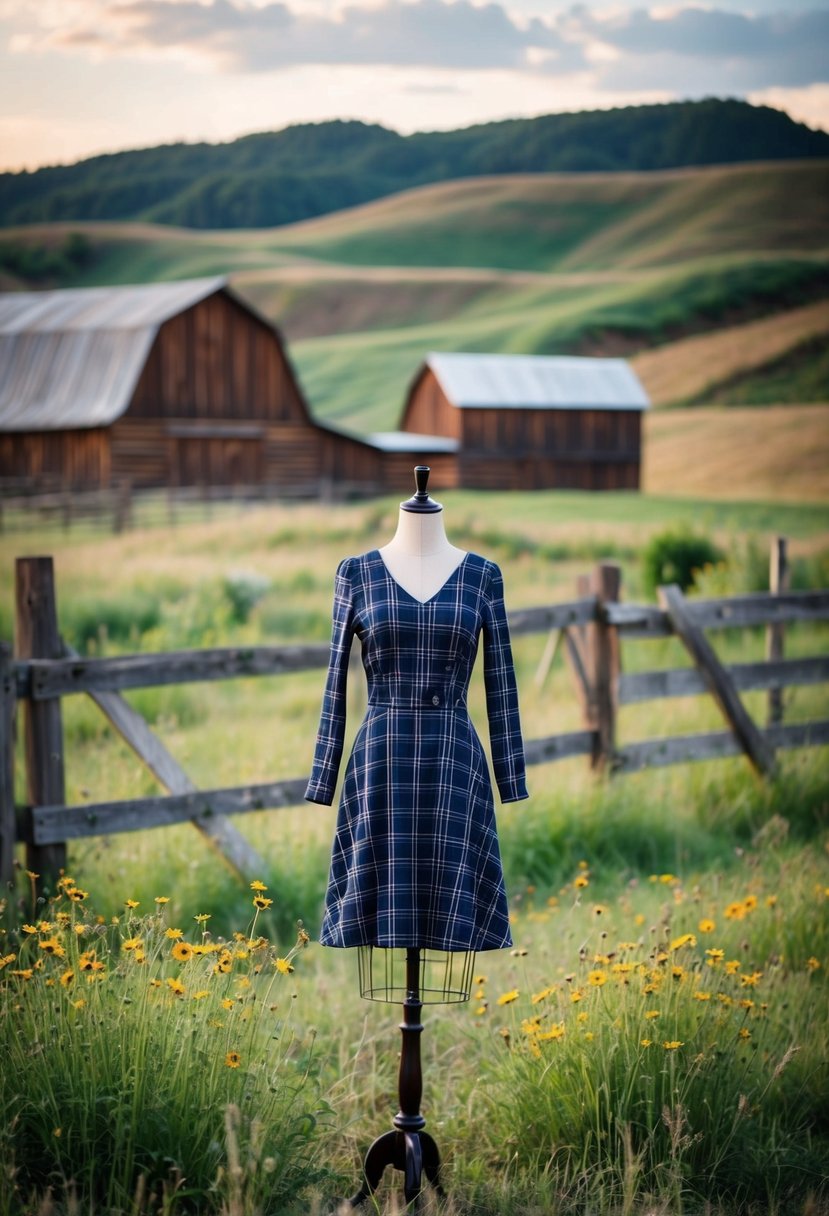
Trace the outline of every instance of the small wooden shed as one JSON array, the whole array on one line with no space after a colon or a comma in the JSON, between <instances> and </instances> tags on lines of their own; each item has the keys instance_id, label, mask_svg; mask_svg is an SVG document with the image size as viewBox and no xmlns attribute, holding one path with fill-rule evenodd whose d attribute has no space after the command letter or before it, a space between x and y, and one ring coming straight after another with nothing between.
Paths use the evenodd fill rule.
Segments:
<instances>
[{"instance_id":1,"label":"small wooden shed","mask_svg":"<svg viewBox=\"0 0 829 1216\"><path fill-rule=\"evenodd\" d=\"M500 489L570 488L594 490L639 488L641 460L641 414L650 404L646 392L628 363L623 359L453 353L429 353L410 386L401 423L402 431L449 438L456 443L456 482L457 486Z\"/></svg>"},{"instance_id":2,"label":"small wooden shed","mask_svg":"<svg viewBox=\"0 0 829 1216\"><path fill-rule=\"evenodd\" d=\"M126 479L135 487L270 485L275 491L317 490L320 477L336 465L337 437L313 421L276 328L230 289L224 277L155 284L0 294L0 477L37 489L41 484L94 490ZM367 447L359 453L367 476L374 475L375 454Z\"/></svg>"}]
</instances>

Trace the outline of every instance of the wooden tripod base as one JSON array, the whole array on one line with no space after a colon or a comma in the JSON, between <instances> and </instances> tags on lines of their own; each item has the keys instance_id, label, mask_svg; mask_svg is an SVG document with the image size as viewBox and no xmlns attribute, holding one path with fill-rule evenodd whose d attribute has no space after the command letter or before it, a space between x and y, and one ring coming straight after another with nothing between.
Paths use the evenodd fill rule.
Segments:
<instances>
[{"instance_id":1,"label":"wooden tripod base","mask_svg":"<svg viewBox=\"0 0 829 1216\"><path fill-rule=\"evenodd\" d=\"M422 1003L420 996L420 948L408 948L406 959L406 998L403 1005L402 1042L398 1083L400 1110L393 1120L395 1130L387 1132L374 1141L366 1154L363 1186L349 1201L353 1208L359 1207L376 1189L387 1165L404 1173L404 1193L407 1204L416 1203L423 1187L423 1174L439 1195L444 1195L439 1181L440 1161L438 1149L432 1137L424 1131L425 1120L420 1111L422 1091L422 1075L420 1040L423 1028L419 1020Z\"/></svg>"},{"instance_id":2,"label":"wooden tripod base","mask_svg":"<svg viewBox=\"0 0 829 1216\"><path fill-rule=\"evenodd\" d=\"M423 1189L423 1173L438 1195L444 1196L439 1179L440 1159L438 1150L434 1140L428 1133L421 1131L404 1132L400 1131L390 1131L376 1139L367 1152L364 1164L365 1181L361 1189L349 1200L352 1207L358 1207L377 1189L387 1165L404 1173L404 1196L407 1204L417 1200Z\"/></svg>"}]
</instances>

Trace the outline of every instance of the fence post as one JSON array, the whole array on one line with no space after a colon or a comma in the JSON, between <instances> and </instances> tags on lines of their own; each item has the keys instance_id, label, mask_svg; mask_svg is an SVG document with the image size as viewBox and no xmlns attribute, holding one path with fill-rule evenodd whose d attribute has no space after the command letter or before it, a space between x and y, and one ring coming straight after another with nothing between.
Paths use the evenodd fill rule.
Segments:
<instances>
[{"instance_id":1,"label":"fence post","mask_svg":"<svg viewBox=\"0 0 829 1216\"><path fill-rule=\"evenodd\" d=\"M23 557L16 561L16 653L19 658L38 658L57 659L62 657L62 648L58 632L52 557ZM41 701L26 700L24 716L27 798L29 805L63 805L65 801L64 756L61 706L59 697ZM65 841L40 847L27 840L27 867L40 876L41 887L55 880L66 863Z\"/></svg>"},{"instance_id":2,"label":"fence post","mask_svg":"<svg viewBox=\"0 0 829 1216\"><path fill-rule=\"evenodd\" d=\"M592 630L592 661L591 665L595 712L595 739L592 768L602 771L611 772L616 752L616 718L618 679L620 668L618 630L607 622L606 604L618 602L621 584L621 567L612 563L601 563L592 571L592 589L597 601L596 625Z\"/></svg>"},{"instance_id":3,"label":"fence post","mask_svg":"<svg viewBox=\"0 0 829 1216\"><path fill-rule=\"evenodd\" d=\"M771 594L780 594L789 590L790 580L790 571L787 548L787 537L777 536L771 540L769 586ZM784 654L784 644L785 626L783 622L773 622L766 627L766 659L770 661L782 659ZM771 726L781 723L783 719L783 688L771 688L768 693L767 725Z\"/></svg>"},{"instance_id":4,"label":"fence post","mask_svg":"<svg viewBox=\"0 0 829 1216\"><path fill-rule=\"evenodd\" d=\"M10 643L0 642L0 886L4 887L14 881L14 856L16 837L14 786L14 736L16 685L12 663L12 651Z\"/></svg>"}]
</instances>

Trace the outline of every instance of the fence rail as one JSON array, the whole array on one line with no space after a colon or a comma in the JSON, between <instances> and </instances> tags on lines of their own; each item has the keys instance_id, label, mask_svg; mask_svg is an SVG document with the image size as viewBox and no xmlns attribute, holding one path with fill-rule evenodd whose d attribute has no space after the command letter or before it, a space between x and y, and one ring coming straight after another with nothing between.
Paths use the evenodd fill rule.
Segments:
<instances>
[{"instance_id":1,"label":"fence rail","mask_svg":"<svg viewBox=\"0 0 829 1216\"><path fill-rule=\"evenodd\" d=\"M54 873L65 863L66 840L191 821L238 874L248 877L263 872L264 862L227 816L300 804L307 782L305 777L225 789L198 790L146 721L121 695L124 690L174 684L281 675L326 667L330 647L325 644L217 648L108 658L83 658L62 645L58 633L51 558L26 558L17 560L17 654L0 642L0 880L10 881L16 841L26 842L28 867L41 874ZM829 591L790 592L779 580L780 592L688 601L677 586L659 588L660 606L621 603L619 567L602 564L578 582L579 597L573 601L524 609L509 614L511 634L549 633L541 668L547 671L562 638L582 711L583 729L526 741L525 751L529 766L586 755L595 770L619 774L684 762L745 754L758 773L773 773L778 749L829 744L829 719L783 725L780 689L829 681L829 655L784 659L784 627L788 622L829 620ZM76 694L89 695L166 790L166 795L75 806L64 804L61 699ZM616 720L619 707L653 699L711 694L724 714L727 730L650 739L616 746ZM659 638L678 636L694 662L692 667L631 673L621 671L621 641L627 638ZM768 626L767 660L723 666L710 646L704 630ZM26 749L27 801L21 807L14 804L14 734L18 706L22 706ZM755 724L738 695L747 690L769 690L769 720L764 728ZM771 570L785 570L785 540L777 538Z\"/></svg>"}]
</instances>

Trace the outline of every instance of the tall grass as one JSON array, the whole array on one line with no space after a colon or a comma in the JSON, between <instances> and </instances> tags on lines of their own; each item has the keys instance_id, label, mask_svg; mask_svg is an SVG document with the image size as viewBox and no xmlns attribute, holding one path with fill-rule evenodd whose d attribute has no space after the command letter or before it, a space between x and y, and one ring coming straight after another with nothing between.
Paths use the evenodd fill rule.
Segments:
<instances>
[{"instance_id":1,"label":"tall grass","mask_svg":"<svg viewBox=\"0 0 829 1216\"><path fill-rule=\"evenodd\" d=\"M225 939L210 932L210 916L198 918L191 932L168 923L164 895L143 916L130 898L121 915L105 920L87 908L88 894L66 875L50 903L8 939L0 973L0 1102L5 1116L0 1127L4 1213L23 1210L32 1196L80 1197L87 1209L111 1212L199 1211L206 1202L220 1208L235 1192L244 1191L244 1211L260 1211L293 1200L298 1189L319 1178L317 1120L326 1107L314 1084L311 1045L293 1033L293 959L308 937L304 933L284 955L257 930L257 911L245 930ZM265 905L271 901L259 891L253 899Z\"/></svg>"}]
</instances>

